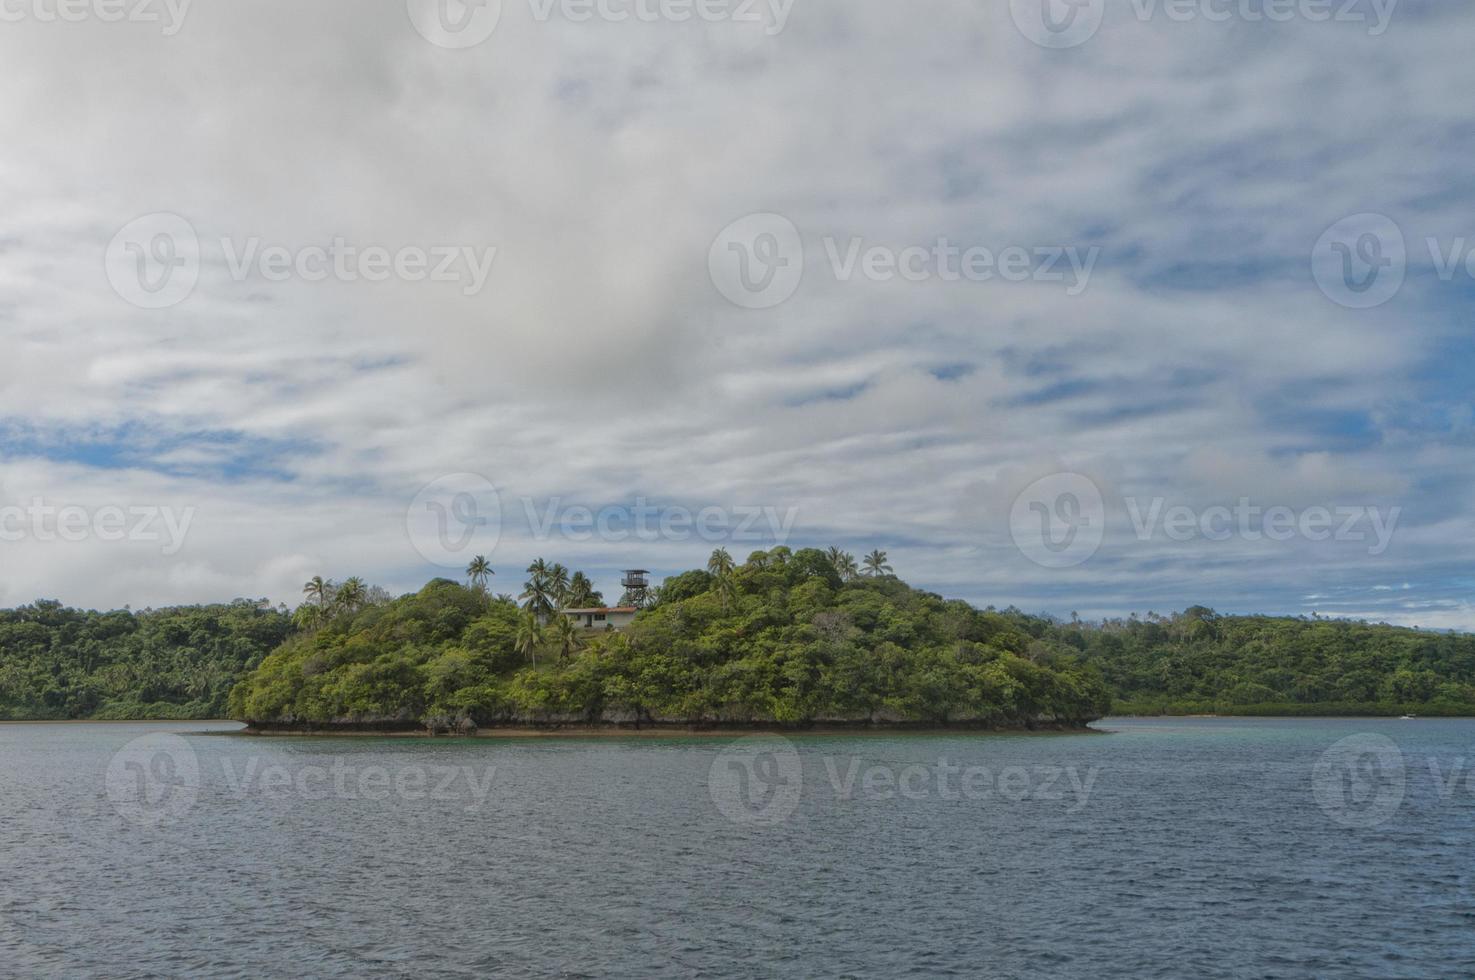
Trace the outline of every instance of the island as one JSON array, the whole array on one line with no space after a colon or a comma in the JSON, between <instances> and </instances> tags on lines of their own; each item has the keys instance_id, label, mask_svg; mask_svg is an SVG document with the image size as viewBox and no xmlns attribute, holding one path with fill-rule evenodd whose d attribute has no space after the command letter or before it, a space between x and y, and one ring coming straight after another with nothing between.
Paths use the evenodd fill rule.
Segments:
<instances>
[{"instance_id":1,"label":"island","mask_svg":"<svg viewBox=\"0 0 1475 980\"><path fill-rule=\"evenodd\" d=\"M1031 640L1013 615L979 609L911 588L893 575L878 551L864 572L846 566L843 555L779 548L754 553L739 566L720 548L706 568L675 575L655 590L633 582L638 610L623 627L594 617L631 606L597 607L560 567L535 562L521 599L486 594L483 581L433 580L412 596L328 619L277 648L230 695L229 712L256 731L472 731L489 728L677 728L686 729L925 728L1034 729L1081 728L1107 712L1111 700L1098 672L1081 663L1040 663L1027 656Z\"/></svg>"},{"instance_id":2,"label":"island","mask_svg":"<svg viewBox=\"0 0 1475 980\"><path fill-rule=\"evenodd\" d=\"M46 600L0 612L0 720L237 718L256 731L437 732L540 730L907 728L1030 730L1078 729L1107 714L1475 716L1475 636L1317 617L1219 615L1208 607L1095 621L976 606L906 585L878 550L858 562L844 551L778 548L755 552L739 565L720 548L706 565L652 585L633 569L618 600L608 605L586 575L540 559L529 567L519 595L493 593L494 571L484 558L471 561L461 582L440 578L398 598L353 576L337 583L315 576L295 610L261 600L159 609L87 611Z\"/></svg>"}]
</instances>

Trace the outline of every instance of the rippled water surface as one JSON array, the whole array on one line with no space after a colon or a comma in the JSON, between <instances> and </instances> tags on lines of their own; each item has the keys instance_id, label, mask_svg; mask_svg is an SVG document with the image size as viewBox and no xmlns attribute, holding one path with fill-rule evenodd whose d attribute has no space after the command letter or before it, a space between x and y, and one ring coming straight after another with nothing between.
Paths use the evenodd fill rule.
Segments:
<instances>
[{"instance_id":1,"label":"rippled water surface","mask_svg":"<svg viewBox=\"0 0 1475 980\"><path fill-rule=\"evenodd\" d=\"M805 736L783 741L698 736L507 739L253 738L205 733L233 726L203 723L0 725L0 973L9 976L806 976L1448 977L1475 974L1475 784L1475 721L1196 719L1103 722L1104 735Z\"/></svg>"}]
</instances>

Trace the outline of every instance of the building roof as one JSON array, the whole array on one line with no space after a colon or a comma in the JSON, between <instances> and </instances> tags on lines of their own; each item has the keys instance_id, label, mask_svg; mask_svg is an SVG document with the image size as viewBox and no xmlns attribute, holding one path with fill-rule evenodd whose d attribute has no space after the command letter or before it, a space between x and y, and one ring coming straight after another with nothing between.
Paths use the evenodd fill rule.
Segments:
<instances>
[{"instance_id":1,"label":"building roof","mask_svg":"<svg viewBox=\"0 0 1475 980\"><path fill-rule=\"evenodd\" d=\"M564 614L570 615L574 614L609 613L634 613L639 611L638 607L630 606L628 607L599 607L567 609L561 610Z\"/></svg>"}]
</instances>

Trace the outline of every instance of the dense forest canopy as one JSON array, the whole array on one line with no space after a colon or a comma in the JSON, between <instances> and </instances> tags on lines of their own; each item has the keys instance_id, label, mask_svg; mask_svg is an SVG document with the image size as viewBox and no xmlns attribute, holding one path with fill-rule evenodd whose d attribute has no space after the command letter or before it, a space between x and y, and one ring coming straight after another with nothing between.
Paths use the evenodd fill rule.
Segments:
<instances>
[{"instance_id":1,"label":"dense forest canopy","mask_svg":"<svg viewBox=\"0 0 1475 980\"><path fill-rule=\"evenodd\" d=\"M912 723L1005 726L1082 722L1103 715L1110 702L1096 672L1068 662L1046 667L1024 656L1032 640L1025 618L983 611L910 588L891 575L881 552L869 556L864 570L842 569L822 551L778 549L755 553L740 567L720 550L706 569L671 577L627 631L579 631L561 614L557 571L535 562L524 596L528 608L446 580L434 580L417 594L345 617L295 637L266 659L231 695L232 716L273 723L460 726L493 724L598 722L692 724Z\"/></svg>"},{"instance_id":2,"label":"dense forest canopy","mask_svg":"<svg viewBox=\"0 0 1475 980\"><path fill-rule=\"evenodd\" d=\"M1332 714L1395 714L1410 711L1432 714L1475 714L1475 636L1432 632L1341 620L1219 615L1202 606L1171 616L1054 626L1049 634L1053 650L1066 646L1100 671L1113 693L1117 713Z\"/></svg>"},{"instance_id":3,"label":"dense forest canopy","mask_svg":"<svg viewBox=\"0 0 1475 980\"><path fill-rule=\"evenodd\" d=\"M223 717L230 688L295 631L286 612L257 601L239 600L230 604L152 610L97 612L66 608L56 601L43 601L0 613L0 717L7 720L93 718L127 719Z\"/></svg>"},{"instance_id":4,"label":"dense forest canopy","mask_svg":"<svg viewBox=\"0 0 1475 980\"><path fill-rule=\"evenodd\" d=\"M0 613L0 719L237 717L291 723L357 722L443 725L588 720L779 723L894 721L1020 725L1056 719L1070 723L1108 713L1345 714L1475 714L1475 637L1317 618L1221 616L1201 606L1167 617L1065 623L1013 610L979 609L904 585L878 550L859 562L844 552L776 548L737 563L719 549L707 567L667 578L629 629L618 633L575 629L557 610L599 603L585 575L538 560L518 598L486 591L493 572L483 559L471 565L466 586L441 578L397 600L354 577L337 584L316 577L304 587L305 600L293 614L260 601L142 611L82 612L48 600Z\"/></svg>"}]
</instances>

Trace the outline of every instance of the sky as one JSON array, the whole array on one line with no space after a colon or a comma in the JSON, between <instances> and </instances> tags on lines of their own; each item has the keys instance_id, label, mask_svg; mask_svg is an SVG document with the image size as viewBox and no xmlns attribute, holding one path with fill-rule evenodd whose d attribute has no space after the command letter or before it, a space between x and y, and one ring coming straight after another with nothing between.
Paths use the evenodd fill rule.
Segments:
<instances>
[{"instance_id":1,"label":"sky","mask_svg":"<svg viewBox=\"0 0 1475 980\"><path fill-rule=\"evenodd\" d=\"M0 606L47 598L96 609L262 598L295 605L306 578L359 576L400 593L487 554L496 591L518 593L535 556L586 571L613 601L622 567L663 575L778 544L882 551L913 585L977 603L1091 618L1187 608L1351 617L1438 629L1475 629L1471 298L1475 298L1475 126L1469 119L1475 7L1432 0L1203 0L929 0L924 5L851 0L502 0L128 1L9 0L0 6L0 330Z\"/></svg>"}]
</instances>

